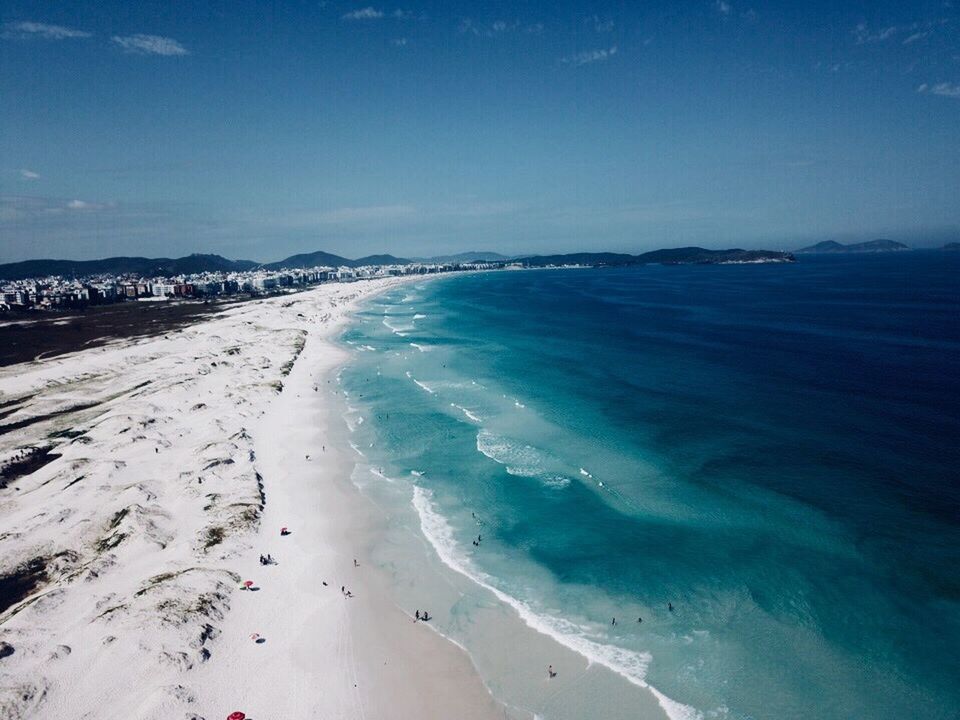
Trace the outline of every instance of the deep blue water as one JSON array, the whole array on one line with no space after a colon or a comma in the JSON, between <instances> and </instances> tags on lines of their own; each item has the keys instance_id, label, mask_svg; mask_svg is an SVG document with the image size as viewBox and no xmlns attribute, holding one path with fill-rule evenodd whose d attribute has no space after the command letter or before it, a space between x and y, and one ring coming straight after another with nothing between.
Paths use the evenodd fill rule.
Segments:
<instances>
[{"instance_id":1,"label":"deep blue water","mask_svg":"<svg viewBox=\"0 0 960 720\"><path fill-rule=\"evenodd\" d=\"M368 421L357 432L377 464L428 492L429 509L444 519L471 571L537 614L545 628L626 675L641 677L666 695L705 714L735 718L956 718L960 702L956 671L960 614L960 253L918 252L902 255L808 258L792 265L666 267L485 273L406 286L378 299L345 337L358 351L342 382Z\"/></svg>"}]
</instances>

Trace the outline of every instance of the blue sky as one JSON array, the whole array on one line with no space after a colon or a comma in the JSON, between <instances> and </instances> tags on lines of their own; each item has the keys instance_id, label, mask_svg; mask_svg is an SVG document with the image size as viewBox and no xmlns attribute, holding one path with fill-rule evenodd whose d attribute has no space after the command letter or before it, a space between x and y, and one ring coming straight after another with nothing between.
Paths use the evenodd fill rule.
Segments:
<instances>
[{"instance_id":1,"label":"blue sky","mask_svg":"<svg viewBox=\"0 0 960 720\"><path fill-rule=\"evenodd\" d=\"M0 262L35 257L89 258L118 254L174 256L199 251L264 261L319 248L353 257L378 251L413 256L483 248L507 253L587 250L639 251L668 246L793 248L813 240L891 237L922 247L960 238L960 13L950 0L891 2L696 0L685 2L287 2L5 2L0 9Z\"/></svg>"}]
</instances>

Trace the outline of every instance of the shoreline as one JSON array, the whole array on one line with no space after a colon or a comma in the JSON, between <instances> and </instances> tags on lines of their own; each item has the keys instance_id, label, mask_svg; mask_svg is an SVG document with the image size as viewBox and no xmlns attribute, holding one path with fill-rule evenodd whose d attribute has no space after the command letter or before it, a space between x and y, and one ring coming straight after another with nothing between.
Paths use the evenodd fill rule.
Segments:
<instances>
[{"instance_id":1,"label":"shoreline","mask_svg":"<svg viewBox=\"0 0 960 720\"><path fill-rule=\"evenodd\" d=\"M346 355L334 339L360 300L399 284L402 280L322 287L295 295L242 304L213 318L161 336L126 341L0 369L0 399L9 428L0 438L0 460L29 447L44 446L56 457L0 491L0 507L12 529L0 535L0 579L6 589L0 609L0 716L16 718L181 716L212 719L240 709L251 717L461 717L479 720L504 716L463 650L441 636L409 621L393 604L364 560L357 569L372 512L350 482L349 445L324 441L339 420L333 399L311 385L327 381ZM270 552L278 565L259 566L257 555ZM288 525L293 533L281 539L278 524ZM339 585L349 585L355 597L344 598ZM249 578L252 590L237 589Z\"/></svg>"},{"instance_id":2,"label":"shoreline","mask_svg":"<svg viewBox=\"0 0 960 720\"><path fill-rule=\"evenodd\" d=\"M591 709L586 694L621 692L626 680L543 631L484 583L446 561L409 497L400 508L386 505L355 481L365 464L350 439L338 374L351 359L349 348L339 341L345 327L374 297L399 285L450 276L440 275L331 286L240 305L205 321L161 336L131 339L0 370L0 406L21 428L0 439L0 453L12 443L48 446L53 460L0 491L0 508L23 532L0 534L0 580L41 556L48 567L35 589L0 612L0 638L16 651L0 661L0 715L45 718L83 710L91 717L182 713L192 718L215 718L240 709L251 717L454 717L476 720L580 717ZM610 719L664 716L652 693L634 687L627 702L605 709ZM458 634L451 622L464 607L474 610ZM429 609L433 623L414 623L413 608ZM279 564L261 567L256 557L269 553ZM548 663L560 671L556 680L545 677ZM253 590L237 589L249 579Z\"/></svg>"},{"instance_id":3,"label":"shoreline","mask_svg":"<svg viewBox=\"0 0 960 720\"><path fill-rule=\"evenodd\" d=\"M350 482L353 452L344 436L335 376L350 356L335 340L359 305L403 281L378 288L351 305L341 320L310 334L280 396L272 405L253 434L269 497L260 536L264 552L273 555L280 565L264 567L248 563L250 574L273 579L245 609L228 617L224 629L237 629L222 649L229 656L257 659L256 668L241 662L226 666L233 680L224 684L221 668L212 662L206 669L220 687L245 686L244 711L255 717L455 717L467 720L489 720L505 716L477 673L467 652L437 632L428 632L395 605L383 579L370 561L370 544L380 517L378 511ZM261 654L268 665L286 663L282 682L264 686L256 681L262 677ZM265 637L269 653L247 641L245 632L254 629ZM222 693L210 693L216 704L229 709ZM279 528L289 527L291 535L280 537ZM269 598L277 598L276 607L264 607ZM310 630L297 622L306 614ZM275 608L282 607L284 617L275 617ZM304 685L312 688L307 694L296 690ZM339 587L344 586L353 596L345 597ZM299 599L286 601L295 592Z\"/></svg>"},{"instance_id":4,"label":"shoreline","mask_svg":"<svg viewBox=\"0 0 960 720\"><path fill-rule=\"evenodd\" d=\"M415 606L424 593L435 599L437 631L467 651L495 698L524 717L585 718L598 710L594 702L601 699L604 715L612 720L644 718L662 720L698 717L696 710L675 702L604 655L601 648L571 645L581 638L566 636L520 601L504 593L465 558L444 518L432 508L431 492L400 476L386 477L354 445L358 458L355 484L391 521L377 526L376 554L378 565L391 576L392 592L401 604ZM552 680L547 677L548 664L558 672Z\"/></svg>"}]
</instances>

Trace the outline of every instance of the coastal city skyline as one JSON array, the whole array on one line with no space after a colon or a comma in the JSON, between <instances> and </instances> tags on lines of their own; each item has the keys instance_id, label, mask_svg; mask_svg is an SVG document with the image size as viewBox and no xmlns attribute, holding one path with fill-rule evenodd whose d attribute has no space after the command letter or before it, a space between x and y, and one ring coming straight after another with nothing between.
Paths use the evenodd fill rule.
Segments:
<instances>
[{"instance_id":1,"label":"coastal city skyline","mask_svg":"<svg viewBox=\"0 0 960 720\"><path fill-rule=\"evenodd\" d=\"M960 214L952 194L960 182L960 70L957 9L952 2L792 3L703 0L681 3L534 3L513 4L320 2L285 5L119 4L55 6L16 0L0 12L0 127L0 262L46 257L82 260L116 255L177 256L199 251L257 260L322 249L335 253L425 256L480 248L512 255L595 250L630 252L684 245L792 250L815 241L890 238L921 248L957 240Z\"/></svg>"}]
</instances>

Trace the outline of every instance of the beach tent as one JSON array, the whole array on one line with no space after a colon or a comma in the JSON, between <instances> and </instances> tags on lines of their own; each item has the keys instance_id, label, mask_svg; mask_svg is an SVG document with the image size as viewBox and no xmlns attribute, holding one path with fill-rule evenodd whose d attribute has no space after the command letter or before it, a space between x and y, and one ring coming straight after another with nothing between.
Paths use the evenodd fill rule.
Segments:
<instances>
[{"instance_id":1,"label":"beach tent","mask_svg":"<svg viewBox=\"0 0 960 720\"><path fill-rule=\"evenodd\" d=\"M245 720L246 717L244 712L239 711L235 711L230 714L227 718L227 720Z\"/></svg>"}]
</instances>

